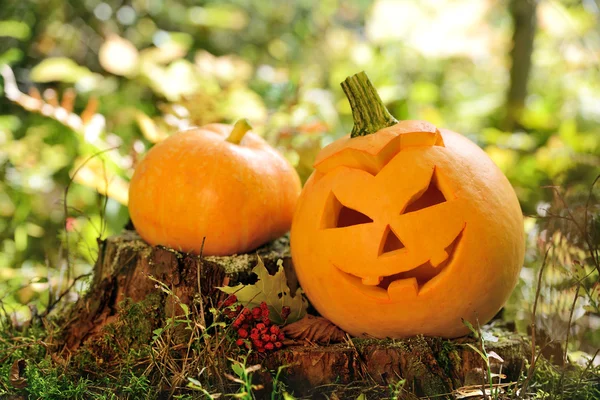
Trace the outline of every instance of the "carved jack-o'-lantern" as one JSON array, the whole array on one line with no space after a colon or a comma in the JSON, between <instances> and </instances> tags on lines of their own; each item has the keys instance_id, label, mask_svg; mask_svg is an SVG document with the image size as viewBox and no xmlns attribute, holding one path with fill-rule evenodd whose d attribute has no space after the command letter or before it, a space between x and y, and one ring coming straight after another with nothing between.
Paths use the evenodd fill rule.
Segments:
<instances>
[{"instance_id":1,"label":"carved jack-o'-lantern","mask_svg":"<svg viewBox=\"0 0 600 400\"><path fill-rule=\"evenodd\" d=\"M508 180L481 149L463 136L422 121L396 121L387 111L365 75L361 73L347 79L342 85L352 105L355 122L353 133L325 147L316 158L315 171L304 187L294 217L291 234L292 255L299 280L310 301L321 314L355 336L402 337L418 334L447 337L455 337L469 332L460 319L485 323L501 308L515 286L524 255L524 241L522 215L517 198Z\"/></svg>"}]
</instances>

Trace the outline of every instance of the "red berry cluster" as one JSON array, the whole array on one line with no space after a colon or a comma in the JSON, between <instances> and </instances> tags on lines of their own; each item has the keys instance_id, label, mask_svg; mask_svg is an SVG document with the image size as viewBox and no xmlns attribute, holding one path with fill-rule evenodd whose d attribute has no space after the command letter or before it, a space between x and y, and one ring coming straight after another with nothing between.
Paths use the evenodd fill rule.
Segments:
<instances>
[{"instance_id":1,"label":"red berry cluster","mask_svg":"<svg viewBox=\"0 0 600 400\"><path fill-rule=\"evenodd\" d=\"M232 307L237 301L236 295L231 295L221 304L227 308L223 312L226 317L232 321L232 326L235 330L238 337L236 341L236 345L241 346L246 346L248 349L253 348L259 352L262 353L281 348L285 336L278 325L272 324L269 316L270 312L266 302L261 302L260 305L251 309L238 305L234 308ZM290 307L282 307L282 316L285 320L289 315L290 311Z\"/></svg>"}]
</instances>

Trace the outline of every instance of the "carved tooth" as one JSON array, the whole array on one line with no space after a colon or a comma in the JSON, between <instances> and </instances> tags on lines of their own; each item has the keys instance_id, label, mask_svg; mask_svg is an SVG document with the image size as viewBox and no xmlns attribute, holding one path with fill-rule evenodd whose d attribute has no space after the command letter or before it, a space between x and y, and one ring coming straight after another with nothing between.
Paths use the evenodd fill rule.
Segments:
<instances>
[{"instance_id":1,"label":"carved tooth","mask_svg":"<svg viewBox=\"0 0 600 400\"><path fill-rule=\"evenodd\" d=\"M372 286L376 286L381 282L382 278L383 277L377 276L370 276L362 278L362 283L363 285Z\"/></svg>"},{"instance_id":2,"label":"carved tooth","mask_svg":"<svg viewBox=\"0 0 600 400\"><path fill-rule=\"evenodd\" d=\"M430 262L434 267L436 267L446 260L448 257L448 253L444 250L440 250L442 251L437 252L431 257Z\"/></svg>"},{"instance_id":3,"label":"carved tooth","mask_svg":"<svg viewBox=\"0 0 600 400\"><path fill-rule=\"evenodd\" d=\"M402 279L392 282L388 288L388 294L391 299L411 297L415 297L418 295L419 287L418 283L416 278L409 278L405 279Z\"/></svg>"}]
</instances>

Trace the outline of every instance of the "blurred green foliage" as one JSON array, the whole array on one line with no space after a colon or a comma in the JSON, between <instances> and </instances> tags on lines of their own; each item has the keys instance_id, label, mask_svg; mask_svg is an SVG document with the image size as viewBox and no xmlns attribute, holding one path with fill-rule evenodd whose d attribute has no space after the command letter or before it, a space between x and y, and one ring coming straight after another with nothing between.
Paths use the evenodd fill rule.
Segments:
<instances>
[{"instance_id":1,"label":"blurred green foliage","mask_svg":"<svg viewBox=\"0 0 600 400\"><path fill-rule=\"evenodd\" d=\"M338 0L273 2L241 0L218 1L166 0L19 0L0 6L0 64L9 64L23 93L38 87L48 105L64 101L70 88L75 89L74 111L84 123L77 130L44 115L44 109L30 111L3 95L0 99L0 296L3 306L27 316L26 304L33 300L43 306L80 274L88 271L96 255L96 239L118 232L127 223L126 183L138 158L155 142L177 130L214 121L231 122L244 116L295 165L304 180L310 173L315 155L322 146L351 130L351 114L338 84L347 76L365 69L391 111L398 119L422 119L465 134L484 148L510 179L528 216L553 199L552 191L540 188L549 184L586 191L600 170L600 31L600 12L596 1L542 0L538 8L538 26L526 108L515 132L502 131L512 29L507 0L347 1ZM90 159L95 154L110 147L118 148ZM68 207L63 206L68 186Z\"/></svg>"}]
</instances>

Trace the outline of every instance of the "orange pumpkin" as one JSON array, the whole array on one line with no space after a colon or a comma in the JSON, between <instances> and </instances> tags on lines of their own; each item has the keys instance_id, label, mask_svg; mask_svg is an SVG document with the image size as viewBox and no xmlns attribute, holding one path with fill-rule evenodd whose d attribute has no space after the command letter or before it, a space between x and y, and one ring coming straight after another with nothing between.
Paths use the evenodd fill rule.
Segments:
<instances>
[{"instance_id":1,"label":"orange pumpkin","mask_svg":"<svg viewBox=\"0 0 600 400\"><path fill-rule=\"evenodd\" d=\"M315 162L315 171L306 184L300 197L293 221L291 235L291 251L299 281L310 301L321 314L354 336L405 337L420 334L450 338L469 333L461 319L483 324L491 319L504 304L516 284L524 256L523 220L518 200L508 180L481 149L462 135L422 121L396 121L385 108L365 74L361 73L347 79L342 85L350 101L355 121L353 133L332 143L321 151Z\"/></svg>"},{"instance_id":2,"label":"orange pumpkin","mask_svg":"<svg viewBox=\"0 0 600 400\"><path fill-rule=\"evenodd\" d=\"M131 181L129 195L129 209L132 222L142 238L152 245L164 245L180 250L198 254L201 250L203 238L206 238L203 250L203 255L228 255L247 252L289 231L294 208L301 189L299 177L292 166L276 151L261 138L249 130L248 124L242 121L234 127L221 124L213 124L175 134L152 148L137 166Z\"/></svg>"}]
</instances>

